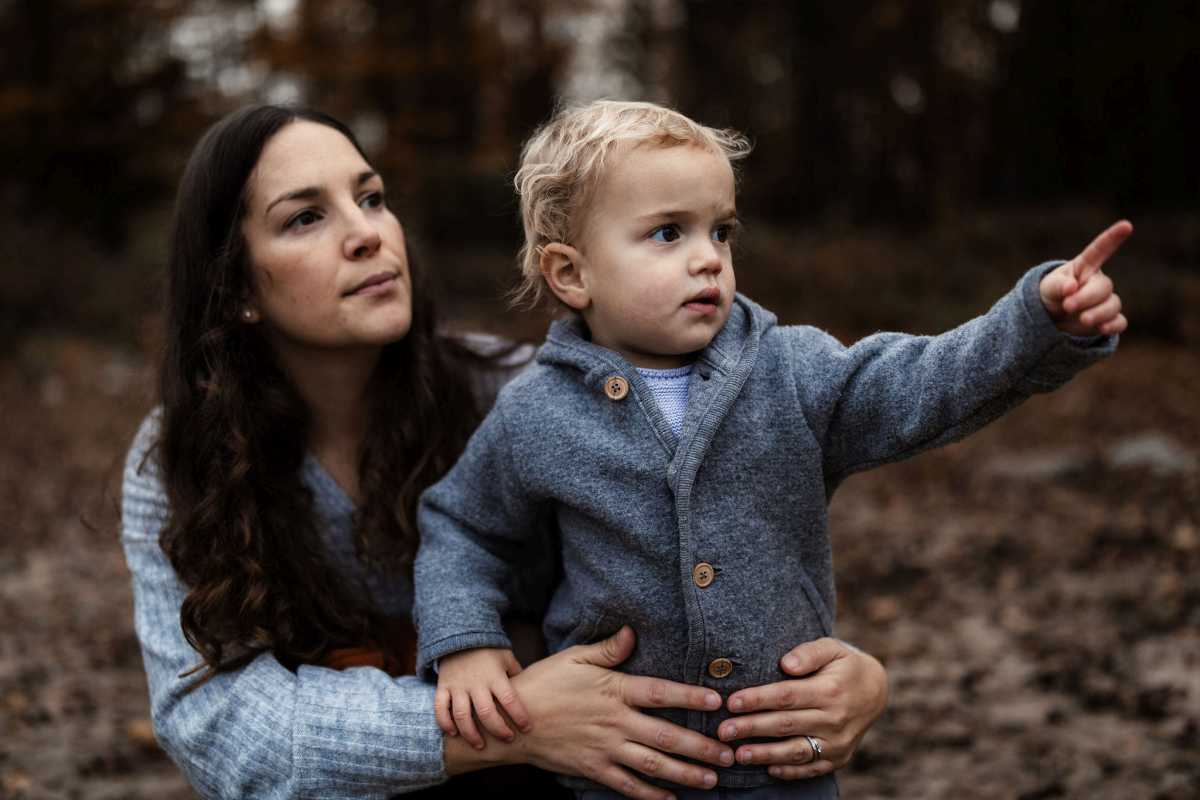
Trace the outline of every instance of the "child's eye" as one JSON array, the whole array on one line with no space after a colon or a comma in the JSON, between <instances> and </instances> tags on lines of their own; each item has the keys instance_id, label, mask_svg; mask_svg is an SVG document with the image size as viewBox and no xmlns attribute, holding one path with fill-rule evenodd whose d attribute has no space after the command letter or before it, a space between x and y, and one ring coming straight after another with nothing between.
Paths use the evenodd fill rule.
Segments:
<instances>
[{"instance_id":1,"label":"child's eye","mask_svg":"<svg viewBox=\"0 0 1200 800\"><path fill-rule=\"evenodd\" d=\"M735 220L734 221L718 225L713 229L712 236L713 240L722 243L729 243L737 236L739 223Z\"/></svg>"},{"instance_id":2,"label":"child's eye","mask_svg":"<svg viewBox=\"0 0 1200 800\"><path fill-rule=\"evenodd\" d=\"M666 243L674 242L680 238L680 233L677 225L671 224L660 226L650 233L650 239L654 241Z\"/></svg>"},{"instance_id":3,"label":"child's eye","mask_svg":"<svg viewBox=\"0 0 1200 800\"><path fill-rule=\"evenodd\" d=\"M320 216L314 209L306 209L301 211L289 219L285 224L285 229L292 229L310 226L320 220Z\"/></svg>"}]
</instances>

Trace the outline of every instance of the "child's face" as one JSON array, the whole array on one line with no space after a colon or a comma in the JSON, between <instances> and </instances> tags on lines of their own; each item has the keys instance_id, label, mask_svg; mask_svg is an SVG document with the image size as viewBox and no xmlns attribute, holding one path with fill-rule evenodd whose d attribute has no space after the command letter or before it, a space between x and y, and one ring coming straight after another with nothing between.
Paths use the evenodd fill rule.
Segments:
<instances>
[{"instance_id":1,"label":"child's face","mask_svg":"<svg viewBox=\"0 0 1200 800\"><path fill-rule=\"evenodd\" d=\"M729 162L723 155L695 145L664 147L641 145L615 154L587 209L577 241L580 275L590 302L581 310L595 342L618 352L636 366L663 369L681 366L711 341L728 317L735 290L730 241L736 222L734 178Z\"/></svg>"}]
</instances>

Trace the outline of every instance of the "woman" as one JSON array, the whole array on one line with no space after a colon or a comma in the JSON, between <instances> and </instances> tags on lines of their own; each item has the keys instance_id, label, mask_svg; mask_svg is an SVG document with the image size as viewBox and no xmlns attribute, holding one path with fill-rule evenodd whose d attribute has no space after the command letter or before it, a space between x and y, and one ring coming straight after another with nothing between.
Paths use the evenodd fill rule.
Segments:
<instances>
[{"instance_id":1,"label":"woman","mask_svg":"<svg viewBox=\"0 0 1200 800\"><path fill-rule=\"evenodd\" d=\"M455 460L503 375L496 362L436 333L431 297L408 255L403 229L384 202L384 187L346 126L318 112L262 106L237 111L212 127L196 147L181 182L171 242L166 347L161 376L161 406L143 424L128 456L123 493L123 540L134 583L136 626L146 662L156 734L197 790L207 796L384 796L437 784L447 777L501 764L522 763L587 777L635 797L667 796L644 776L702 789L712 783L713 772L680 756L716 765L735 758L733 748L636 711L639 706L711 709L722 701L713 691L613 671L634 647L632 631L537 661L514 679L534 723L529 731L479 750L440 732L433 717L433 687L403 673L411 654L411 561L417 542L414 513L417 496ZM807 676L737 693L745 712L736 737L790 737L737 748L737 759L769 764L781 779L807 777L843 766L886 701L886 677L877 661L832 639L797 646L788 674ZM806 764L809 735L824 743L821 760Z\"/></svg>"}]
</instances>

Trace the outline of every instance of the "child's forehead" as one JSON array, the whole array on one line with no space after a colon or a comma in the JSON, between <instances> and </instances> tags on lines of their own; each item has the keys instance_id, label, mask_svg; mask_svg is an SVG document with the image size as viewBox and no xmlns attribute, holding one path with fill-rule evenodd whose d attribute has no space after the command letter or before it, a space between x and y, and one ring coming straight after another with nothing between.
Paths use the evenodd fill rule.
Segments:
<instances>
[{"instance_id":1,"label":"child's forehead","mask_svg":"<svg viewBox=\"0 0 1200 800\"><path fill-rule=\"evenodd\" d=\"M653 190L656 179L661 180L711 171L722 177L729 175L732 190L733 167L727 156L718 149L703 142L663 143L652 141L621 142L604 162L591 186L593 191L622 184L635 184L639 190Z\"/></svg>"},{"instance_id":2,"label":"child's forehead","mask_svg":"<svg viewBox=\"0 0 1200 800\"><path fill-rule=\"evenodd\" d=\"M602 173L610 171L617 165L626 162L631 158L678 151L711 155L728 162L728 159L718 147L702 140L691 140L683 141L667 138L665 134L659 137L624 141L616 143L601 169Z\"/></svg>"},{"instance_id":3,"label":"child's forehead","mask_svg":"<svg viewBox=\"0 0 1200 800\"><path fill-rule=\"evenodd\" d=\"M601 215L626 215L636 208L644 212L663 210L658 206L678 208L694 205L732 211L735 201L735 184L732 166L724 152L703 143L662 144L655 142L624 142L612 151L578 203L575 227L583 227Z\"/></svg>"}]
</instances>

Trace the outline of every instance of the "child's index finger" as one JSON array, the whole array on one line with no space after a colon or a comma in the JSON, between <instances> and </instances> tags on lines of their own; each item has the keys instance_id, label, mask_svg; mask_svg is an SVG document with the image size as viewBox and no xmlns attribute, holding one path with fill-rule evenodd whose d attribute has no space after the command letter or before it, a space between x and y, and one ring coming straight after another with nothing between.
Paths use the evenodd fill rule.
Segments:
<instances>
[{"instance_id":1,"label":"child's index finger","mask_svg":"<svg viewBox=\"0 0 1200 800\"><path fill-rule=\"evenodd\" d=\"M1120 220L1112 225L1096 237L1074 260L1074 271L1076 280L1081 284L1098 271L1101 267L1120 247L1123 243L1133 232L1133 225L1127 220Z\"/></svg>"}]
</instances>

